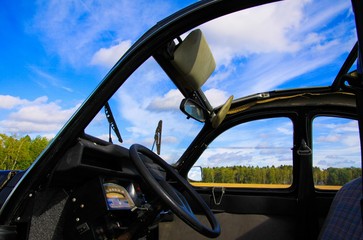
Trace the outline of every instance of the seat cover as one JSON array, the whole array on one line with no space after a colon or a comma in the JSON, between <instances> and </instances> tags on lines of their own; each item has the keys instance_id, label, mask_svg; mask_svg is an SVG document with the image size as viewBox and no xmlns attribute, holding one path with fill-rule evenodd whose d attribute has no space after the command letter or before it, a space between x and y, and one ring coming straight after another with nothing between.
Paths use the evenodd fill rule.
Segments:
<instances>
[{"instance_id":1,"label":"seat cover","mask_svg":"<svg viewBox=\"0 0 363 240\"><path fill-rule=\"evenodd\" d=\"M339 190L334 199L327 217L319 237L319 239L329 240L336 239L336 240L343 239L348 239L352 240L359 239L363 239L362 228L362 222L360 201L362 196L362 178L358 178L346 184Z\"/></svg>"}]
</instances>

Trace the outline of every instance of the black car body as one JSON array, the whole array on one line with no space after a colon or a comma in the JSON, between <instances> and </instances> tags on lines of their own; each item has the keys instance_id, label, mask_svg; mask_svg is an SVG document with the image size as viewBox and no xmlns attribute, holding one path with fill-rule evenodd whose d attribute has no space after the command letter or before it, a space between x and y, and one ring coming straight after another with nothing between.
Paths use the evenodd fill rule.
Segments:
<instances>
[{"instance_id":1,"label":"black car body","mask_svg":"<svg viewBox=\"0 0 363 240\"><path fill-rule=\"evenodd\" d=\"M320 116L337 117L355 121L359 127L363 121L362 100L362 62L363 7L361 1L352 0L352 8L354 12L357 34L356 42L337 75L327 87L305 87L293 89L263 92L233 100L229 98L225 104L213 108L202 89L202 87L214 70L208 51L204 49L200 62L190 67L199 66L197 73L186 72L177 60L177 51L193 59L198 59L199 45L194 52L186 39L197 39L200 46L205 47L204 37L198 29L184 38L184 34L206 22L231 13L257 7L264 4L272 4L276 1L227 1L200 1L162 20L142 36L123 56L28 170L17 172L3 172L0 196L0 239L179 239L219 237L223 239L317 239L337 189L318 186L313 165L313 121ZM112 97L138 68L150 58L154 59L184 98L180 109L189 117L202 122L201 129L180 156L171 166L153 152L140 145L136 144L128 148L91 135L85 130L105 105L110 127L121 141L120 130L108 104ZM269 119L287 119L291 127L291 177L286 186L267 186L228 185L226 181L205 184L186 180L193 168L206 175L205 169L198 168L198 160L213 142L228 131L246 123L266 120L272 125ZM155 133L155 143L161 140L161 124ZM199 220L199 214L206 219ZM137 118L149 118L141 115ZM199 70L206 65L206 69ZM140 88L140 95L144 90Z\"/></svg>"}]
</instances>

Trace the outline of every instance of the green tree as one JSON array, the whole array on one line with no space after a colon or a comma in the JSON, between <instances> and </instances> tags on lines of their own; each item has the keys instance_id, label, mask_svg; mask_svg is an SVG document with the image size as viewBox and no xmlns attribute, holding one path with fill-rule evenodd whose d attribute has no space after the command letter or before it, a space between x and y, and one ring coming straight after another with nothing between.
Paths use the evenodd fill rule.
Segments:
<instances>
[{"instance_id":1,"label":"green tree","mask_svg":"<svg viewBox=\"0 0 363 240\"><path fill-rule=\"evenodd\" d=\"M47 138L38 136L31 142L30 149L30 158L34 160L35 160L46 147L49 144L49 140Z\"/></svg>"},{"instance_id":2,"label":"green tree","mask_svg":"<svg viewBox=\"0 0 363 240\"><path fill-rule=\"evenodd\" d=\"M46 138L42 137L38 137L33 140L27 135L20 138L16 136L8 136L5 134L0 134L0 169L7 170L20 170L28 168L31 164L45 147L47 146L49 142Z\"/></svg>"},{"instance_id":3,"label":"green tree","mask_svg":"<svg viewBox=\"0 0 363 240\"><path fill-rule=\"evenodd\" d=\"M205 182L215 182L214 177L214 169L210 168L203 168L203 175L202 173L203 178L202 181Z\"/></svg>"},{"instance_id":4,"label":"green tree","mask_svg":"<svg viewBox=\"0 0 363 240\"><path fill-rule=\"evenodd\" d=\"M276 176L277 178L276 170L274 166L273 166L269 168L268 167L267 176L267 184L274 184L278 183L277 180Z\"/></svg>"},{"instance_id":5,"label":"green tree","mask_svg":"<svg viewBox=\"0 0 363 240\"><path fill-rule=\"evenodd\" d=\"M203 179L205 182L228 183L238 183L269 184L292 184L292 173L293 169L291 165L282 165L278 167L273 166L269 167L237 166L225 167L203 168ZM361 174L361 169L352 167L348 168L335 168L331 167L327 169L321 169L318 167L313 167L313 176L315 185L342 185L360 176Z\"/></svg>"}]
</instances>

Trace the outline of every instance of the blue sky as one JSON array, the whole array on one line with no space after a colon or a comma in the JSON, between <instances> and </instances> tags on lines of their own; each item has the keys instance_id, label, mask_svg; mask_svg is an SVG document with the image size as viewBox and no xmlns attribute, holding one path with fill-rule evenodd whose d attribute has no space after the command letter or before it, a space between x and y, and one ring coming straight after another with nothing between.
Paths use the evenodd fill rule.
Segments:
<instances>
[{"instance_id":1,"label":"blue sky","mask_svg":"<svg viewBox=\"0 0 363 240\"><path fill-rule=\"evenodd\" d=\"M25 134L51 136L55 134L75 110L77 106L88 96L126 49L141 36L144 32L158 21L188 4L188 1L46 1L14 1L6 0L1 2L0 15L0 41L2 52L0 62L0 132L21 135ZM106 51L112 49L113 55L109 56ZM46 122L49 127L43 127Z\"/></svg>"},{"instance_id":2,"label":"blue sky","mask_svg":"<svg viewBox=\"0 0 363 240\"><path fill-rule=\"evenodd\" d=\"M165 17L193 1L131 1L127 0L91 1L86 0L68 1L45 0L41 1L16 1L4 0L0 9L0 44L1 48L0 69L0 133L21 136L27 135L53 137L82 102L98 84L125 51L149 28ZM207 38L217 63L217 68L203 88L214 107L220 105L232 94L237 97L270 90L297 87L329 85L356 40L353 17L350 7L350 1L338 0L331 4L331 0L312 1L308 0L294 0L270 5L217 19L200 27ZM181 96L168 86L151 89L149 98L144 94L140 97L139 90L147 83L155 83L167 77L156 70L155 62L148 62L144 68L134 74L133 78L138 80L139 88L126 86L121 94L116 95L115 102L119 103L114 109L114 115L124 114L122 121L125 129L123 133L130 142L136 139L152 142L153 132L160 117L155 114L162 109L177 109ZM166 116L165 129L176 131L177 127L170 124L175 121L174 114ZM164 141L176 142L175 137L166 135ZM141 114L148 114L148 119L136 118ZM135 100L132 94L138 94L139 98ZM184 128L180 132L188 132Z\"/></svg>"}]
</instances>

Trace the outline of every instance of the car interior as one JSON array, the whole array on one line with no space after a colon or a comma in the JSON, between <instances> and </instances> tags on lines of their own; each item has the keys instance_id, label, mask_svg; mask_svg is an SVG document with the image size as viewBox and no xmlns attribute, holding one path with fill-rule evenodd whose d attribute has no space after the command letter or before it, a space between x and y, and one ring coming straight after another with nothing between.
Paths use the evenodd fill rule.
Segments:
<instances>
[{"instance_id":1,"label":"car interior","mask_svg":"<svg viewBox=\"0 0 363 240\"><path fill-rule=\"evenodd\" d=\"M312 121L320 116L339 117L360 123L360 115L358 111L356 82L362 79L355 63L359 55L359 43L355 44L332 85L327 87L294 89L261 93L237 99L230 95L222 106L213 107L202 88L217 68L213 54L201 29L196 28L185 35L179 34L160 43L150 54L183 96L179 111L191 121L200 122L203 126L190 145L175 163L169 165L159 154L140 144L134 143L129 147L88 134L83 127L79 131L78 126L87 126L99 110L98 106L104 106L111 131L122 141L111 108L106 101L97 102L97 93L110 95L117 85L110 80L95 91L95 97L89 99L31 167L26 171L11 171L2 173L0 199L0 239L178 239L281 239L333 239L340 234L355 239L362 237L362 220L360 208L362 187L360 178L346 187L341 188L333 202L337 189L319 189L316 184L312 160ZM248 124L247 130L255 131L249 124L259 120L272 128L275 119L283 119L279 124L288 122L291 130L291 146L287 146L293 167L290 171L293 179L285 187L250 187L244 188L219 184L204 185L188 175L196 166L200 175L206 174L202 168L198 169L198 159L211 149L216 140L241 125ZM114 68L107 77L116 81L127 67L119 66ZM337 231L337 225L344 227L343 219L349 221L350 233ZM352 210L341 215L341 208ZM87 111L95 111L89 116L83 117ZM349 204L338 209L341 202ZM161 134L161 124L155 134ZM330 205L339 210L330 210Z\"/></svg>"}]
</instances>

